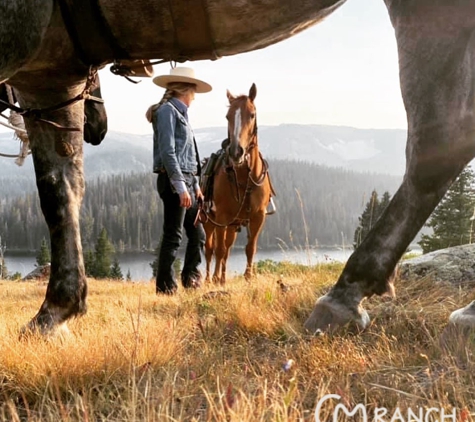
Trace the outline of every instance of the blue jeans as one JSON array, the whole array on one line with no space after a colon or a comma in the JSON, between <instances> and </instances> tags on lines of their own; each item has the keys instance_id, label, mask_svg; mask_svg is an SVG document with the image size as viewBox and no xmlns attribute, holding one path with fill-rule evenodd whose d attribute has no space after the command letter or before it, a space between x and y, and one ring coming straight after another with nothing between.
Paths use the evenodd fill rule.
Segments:
<instances>
[{"instance_id":1,"label":"blue jeans","mask_svg":"<svg viewBox=\"0 0 475 422\"><path fill-rule=\"evenodd\" d=\"M194 223L198 210L198 205L193 186L193 178L185 176L187 187L191 197L193 205L188 209L180 206L180 199L178 194L173 192L168 177L166 173L159 173L157 180L157 189L164 207L163 233L160 247L156 283L156 292L172 294L178 289L173 266L183 235L183 227L188 239L185 255L184 265L181 274L181 280L184 288L194 288L199 287L201 280L201 274L198 268L202 260L201 255L205 240L205 234L201 222L195 227Z\"/></svg>"}]
</instances>

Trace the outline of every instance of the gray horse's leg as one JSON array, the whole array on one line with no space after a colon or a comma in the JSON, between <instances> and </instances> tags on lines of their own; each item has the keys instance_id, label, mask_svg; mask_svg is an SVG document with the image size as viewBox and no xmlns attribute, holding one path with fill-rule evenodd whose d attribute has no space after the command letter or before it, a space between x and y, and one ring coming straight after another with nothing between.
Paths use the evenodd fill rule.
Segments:
<instances>
[{"instance_id":1,"label":"gray horse's leg","mask_svg":"<svg viewBox=\"0 0 475 422\"><path fill-rule=\"evenodd\" d=\"M475 155L475 2L456 2L459 6L455 8L450 0L435 2L427 0L397 2L386 0L396 34L398 45L401 87L408 118L408 137L406 151L407 164L405 177L402 184L378 222L361 245L349 259L338 281L330 291L318 300L312 313L305 323L305 328L312 333L334 329L351 321L363 329L369 324L369 317L361 305L364 298L393 292L391 276L398 261L412 240L462 169Z\"/></svg>"},{"instance_id":2,"label":"gray horse's leg","mask_svg":"<svg viewBox=\"0 0 475 422\"><path fill-rule=\"evenodd\" d=\"M82 132L63 131L43 122L26 118L26 124L29 134L41 207L50 232L51 246L51 273L45 299L39 311L25 328L24 332L37 331L43 334L52 334L70 318L85 313L87 289L83 259L79 223L79 214L84 192L83 157L83 141ZM34 91L25 90L19 82L19 95L22 106L41 108L61 103L82 91L84 83L71 84L75 89L69 89L56 80L56 87L37 86ZM80 101L70 106L40 116L65 127L83 128L84 102ZM39 81L48 81L46 75L36 75Z\"/></svg>"}]
</instances>

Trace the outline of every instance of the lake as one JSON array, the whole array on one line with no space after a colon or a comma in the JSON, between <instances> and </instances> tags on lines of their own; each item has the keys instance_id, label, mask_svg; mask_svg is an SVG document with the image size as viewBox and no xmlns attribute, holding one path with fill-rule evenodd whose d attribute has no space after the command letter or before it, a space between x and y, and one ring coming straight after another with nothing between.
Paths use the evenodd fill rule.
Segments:
<instances>
[{"instance_id":1,"label":"lake","mask_svg":"<svg viewBox=\"0 0 475 422\"><path fill-rule=\"evenodd\" d=\"M319 263L341 262L345 262L352 253L352 249L338 249L316 248L318 249L300 250L259 250L256 254L254 262L262 260L272 260L278 262L285 261L307 265L315 265ZM153 253L129 253L125 254L118 254L118 258L124 278L129 270L132 280L149 280L152 276L152 269L150 264L154 259ZM5 262L10 275L16 272L20 272L24 277L35 268L36 260L36 254L26 253L9 253L7 249L5 253ZM244 273L246 262L246 258L244 249L236 249L232 249L228 263L228 274L236 273L240 274ZM178 257L183 261L183 252L180 252ZM203 259L202 270L204 271L205 264ZM212 262L212 270L215 266Z\"/></svg>"}]
</instances>

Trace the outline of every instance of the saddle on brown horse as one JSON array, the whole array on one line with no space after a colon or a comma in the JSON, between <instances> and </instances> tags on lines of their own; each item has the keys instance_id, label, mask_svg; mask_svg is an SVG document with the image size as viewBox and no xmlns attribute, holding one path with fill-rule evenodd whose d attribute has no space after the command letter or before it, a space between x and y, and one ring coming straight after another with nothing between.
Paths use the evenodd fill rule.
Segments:
<instances>
[{"instance_id":1,"label":"saddle on brown horse","mask_svg":"<svg viewBox=\"0 0 475 422\"><path fill-rule=\"evenodd\" d=\"M222 141L220 149L203 160L200 184L200 188L204 197L203 205L205 213L211 212L213 200L214 176L221 166L225 166L226 154L226 149L229 144L229 139L227 138ZM269 208L267 212L267 215L275 214L276 208L272 198L276 194L270 178L270 173L268 173L269 180L271 188L271 196L269 199ZM263 160L268 168L268 163L264 158Z\"/></svg>"},{"instance_id":2,"label":"saddle on brown horse","mask_svg":"<svg viewBox=\"0 0 475 422\"><path fill-rule=\"evenodd\" d=\"M225 153L225 149L229 141L227 138L222 141L221 148L217 151L211 154L210 157L204 159L202 166L202 172L200 182L200 187L204 197L204 203L209 205L212 201L213 193L213 187L214 175L221 163Z\"/></svg>"}]
</instances>

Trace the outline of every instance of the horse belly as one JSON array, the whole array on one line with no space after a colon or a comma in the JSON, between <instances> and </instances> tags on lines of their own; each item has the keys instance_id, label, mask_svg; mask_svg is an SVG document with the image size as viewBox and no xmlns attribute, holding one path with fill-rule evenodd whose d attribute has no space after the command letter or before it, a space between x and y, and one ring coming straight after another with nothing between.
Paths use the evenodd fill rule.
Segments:
<instances>
[{"instance_id":1,"label":"horse belly","mask_svg":"<svg viewBox=\"0 0 475 422\"><path fill-rule=\"evenodd\" d=\"M34 2L23 0L16 1L4 1L0 2L0 73L0 83L10 78L34 56L40 47L51 17L54 3L50 0L41 1L41 7Z\"/></svg>"},{"instance_id":2,"label":"horse belly","mask_svg":"<svg viewBox=\"0 0 475 422\"><path fill-rule=\"evenodd\" d=\"M146 59L167 58L187 60L213 59L223 56L259 49L287 38L317 23L347 0L295 0L284 2L277 0L264 0L260 2L228 0L204 0L200 2L157 0L133 2L122 0L103 0L99 2L110 27L122 46L134 58Z\"/></svg>"}]
</instances>

